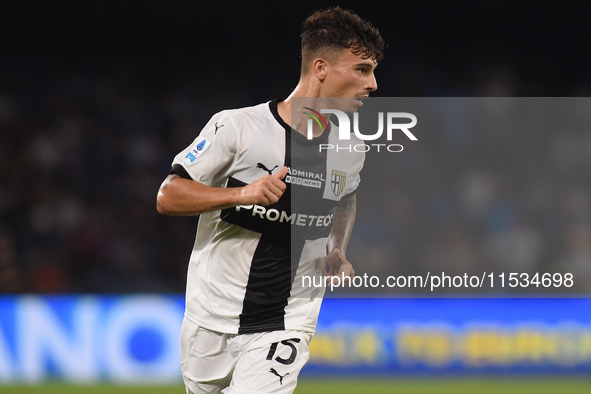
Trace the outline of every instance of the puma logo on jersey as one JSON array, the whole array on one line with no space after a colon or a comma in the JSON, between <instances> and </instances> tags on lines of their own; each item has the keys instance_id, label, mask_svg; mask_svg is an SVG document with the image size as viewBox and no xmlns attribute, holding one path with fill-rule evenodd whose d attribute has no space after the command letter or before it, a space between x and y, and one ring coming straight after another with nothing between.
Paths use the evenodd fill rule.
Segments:
<instances>
[{"instance_id":1,"label":"puma logo on jersey","mask_svg":"<svg viewBox=\"0 0 591 394\"><path fill-rule=\"evenodd\" d=\"M270 176L271 174L272 176L272 171L279 166L277 165L275 166L270 170L263 164L259 162L256 167L264 170L268 172Z\"/></svg>"},{"instance_id":2,"label":"puma logo on jersey","mask_svg":"<svg viewBox=\"0 0 591 394\"><path fill-rule=\"evenodd\" d=\"M215 128L214 135L217 134L218 129L225 126L226 125L222 125L218 126L217 122L218 123L217 121L214 125Z\"/></svg>"},{"instance_id":3,"label":"puma logo on jersey","mask_svg":"<svg viewBox=\"0 0 591 394\"><path fill-rule=\"evenodd\" d=\"M278 373L274 368L272 368L268 371L279 377L280 384L282 385L282 381L285 376L289 374L290 373L287 373L284 375L283 376Z\"/></svg>"}]
</instances>

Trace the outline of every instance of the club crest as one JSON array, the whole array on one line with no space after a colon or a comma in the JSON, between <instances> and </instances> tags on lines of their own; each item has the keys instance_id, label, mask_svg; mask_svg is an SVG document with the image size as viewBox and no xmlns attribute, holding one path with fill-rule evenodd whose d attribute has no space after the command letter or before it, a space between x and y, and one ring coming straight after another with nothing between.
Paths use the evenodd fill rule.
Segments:
<instances>
[{"instance_id":1,"label":"club crest","mask_svg":"<svg viewBox=\"0 0 591 394\"><path fill-rule=\"evenodd\" d=\"M340 171L334 170L332 171L331 182L331 186L332 190L336 196L340 195L343 191L345 186L346 178L346 173Z\"/></svg>"}]
</instances>

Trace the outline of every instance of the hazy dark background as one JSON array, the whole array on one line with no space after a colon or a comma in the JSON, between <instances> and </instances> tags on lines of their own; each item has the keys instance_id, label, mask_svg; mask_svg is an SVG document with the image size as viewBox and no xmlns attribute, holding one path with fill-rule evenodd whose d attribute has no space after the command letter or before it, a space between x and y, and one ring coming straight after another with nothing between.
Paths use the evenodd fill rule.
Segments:
<instances>
[{"instance_id":1,"label":"hazy dark background","mask_svg":"<svg viewBox=\"0 0 591 394\"><path fill-rule=\"evenodd\" d=\"M196 218L161 217L155 210L155 196L175 154L192 141L210 116L221 109L251 105L289 94L299 77L299 38L302 21L314 11L336 3L321 2L230 3L104 1L87 4L57 1L44 3L3 3L0 27L0 292L79 292L184 291L186 265L194 237ZM354 10L378 28L389 45L385 58L376 71L379 88L374 96L589 96L591 91L590 19L591 1L553 2L341 2L337 5ZM578 175L548 198L549 207L563 207L552 212L557 231L546 230L535 215L528 223L535 233L530 245L553 245L533 251L541 267L554 267L572 260L585 267L591 266L591 196L586 136L580 133L557 155L567 161L563 172ZM399 264L413 264L424 258L412 253L451 246L465 259L482 259L488 237L499 229L487 227L491 216L484 215L480 227L460 214L427 216L414 193L431 193L430 187L418 185L401 170L395 188L402 223L443 228L443 238L418 232L413 243L392 233L391 244L412 245ZM505 168L494 174L488 188L504 195L508 210L499 210L493 197L489 210L510 218L506 234L516 227L530 203L508 185L518 185L528 178ZM523 141L523 147L537 144L531 160L543 160L555 140L535 137ZM458 184L434 180L432 187L459 205L463 200ZM363 239L371 239L372 219L360 215L356 234L358 248L364 249ZM559 171L543 179L544 187L552 189L565 175ZM519 145L504 152L502 141L497 141L493 155L520 154ZM431 145L427 141L423 154L429 157ZM582 159L572 162L573 148ZM456 260L451 250L448 259Z\"/></svg>"}]
</instances>

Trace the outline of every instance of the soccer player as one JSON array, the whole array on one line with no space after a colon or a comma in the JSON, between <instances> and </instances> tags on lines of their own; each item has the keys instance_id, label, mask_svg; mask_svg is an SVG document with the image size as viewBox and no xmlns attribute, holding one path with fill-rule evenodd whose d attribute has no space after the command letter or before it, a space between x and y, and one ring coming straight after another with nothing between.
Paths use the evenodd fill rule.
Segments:
<instances>
[{"instance_id":1,"label":"soccer player","mask_svg":"<svg viewBox=\"0 0 591 394\"><path fill-rule=\"evenodd\" d=\"M352 277L355 271L345 255L354 222L356 209L355 194L364 157L362 153L354 153L345 160L336 153L318 150L318 143L328 142L338 130L334 123L324 127L314 126L314 138L309 140L304 129L290 127L302 122L291 115L303 112L291 105L301 97L314 104L332 98L347 98L352 113L369 94L377 88L374 70L382 55L384 43L377 30L354 13L335 7L312 15L305 21L302 36L302 63L300 81L290 96L282 101L277 99L251 107L223 111L213 116L193 143L174 158L171 171L158 192L157 205L159 213L170 215L201 215L188 269L185 316L181 334L181 368L187 393L292 393L296 386L297 376L309 357L308 347L315 329L324 288L304 289L300 284L302 275Z\"/></svg>"}]
</instances>

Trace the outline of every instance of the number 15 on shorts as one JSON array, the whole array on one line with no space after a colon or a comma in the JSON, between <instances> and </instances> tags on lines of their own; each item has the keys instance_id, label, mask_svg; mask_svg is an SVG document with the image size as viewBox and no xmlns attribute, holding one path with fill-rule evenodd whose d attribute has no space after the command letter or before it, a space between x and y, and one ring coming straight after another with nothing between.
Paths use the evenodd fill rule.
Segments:
<instances>
[{"instance_id":1,"label":"number 15 on shorts","mask_svg":"<svg viewBox=\"0 0 591 394\"><path fill-rule=\"evenodd\" d=\"M280 356L275 357L275 361L276 361L284 365L288 365L292 364L295 360L297 356L297 350L292 342L299 343L301 339L297 338L291 338L293 339L284 340L280 342L275 342L271 344L269 351L267 355L266 360L272 360L277 350L278 345L280 343L291 348L291 354L287 359L279 357Z\"/></svg>"}]
</instances>

